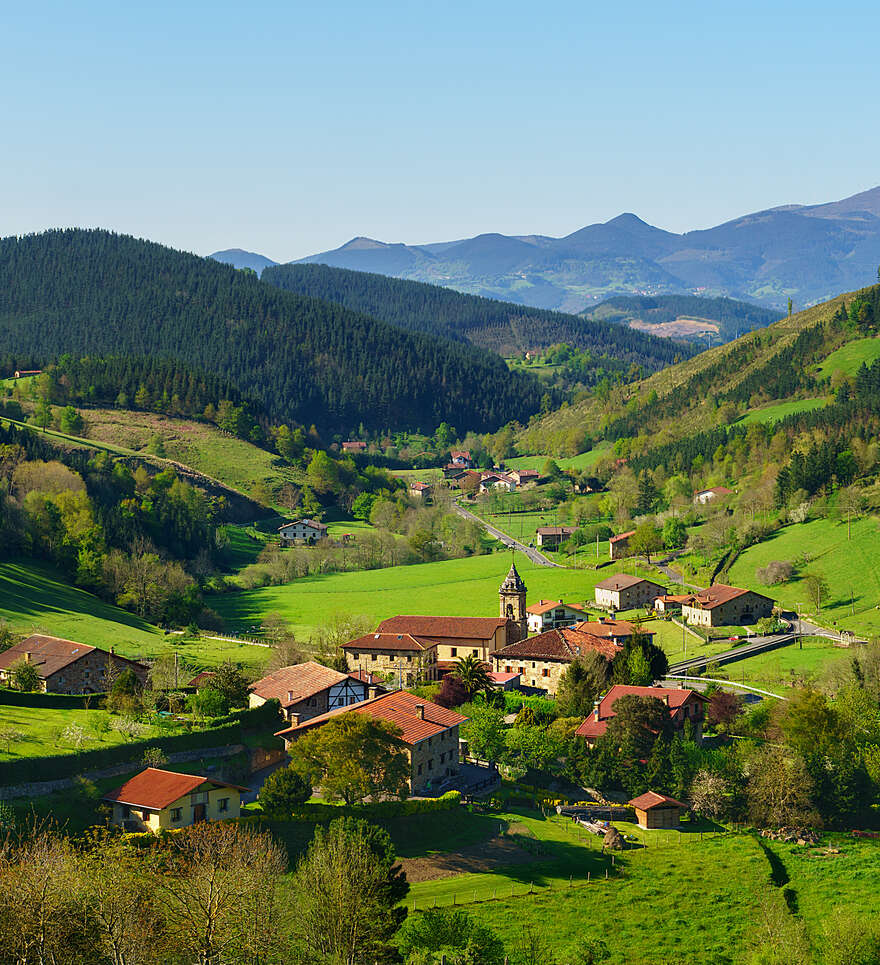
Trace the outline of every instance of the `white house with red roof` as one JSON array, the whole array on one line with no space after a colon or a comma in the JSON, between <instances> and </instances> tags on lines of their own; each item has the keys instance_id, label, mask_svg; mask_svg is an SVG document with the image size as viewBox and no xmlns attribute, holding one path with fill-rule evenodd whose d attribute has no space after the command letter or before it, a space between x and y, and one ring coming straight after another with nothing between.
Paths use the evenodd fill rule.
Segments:
<instances>
[{"instance_id":1,"label":"white house with red roof","mask_svg":"<svg viewBox=\"0 0 880 965\"><path fill-rule=\"evenodd\" d=\"M435 789L458 774L460 766L459 749L459 727L468 719L461 714L403 690L397 690L368 700L348 708L340 708L285 729L275 734L283 739L288 747L306 732L324 725L345 713L365 714L376 719L386 721L399 728L401 741L410 760L410 787L414 794Z\"/></svg>"},{"instance_id":2,"label":"white house with red roof","mask_svg":"<svg viewBox=\"0 0 880 965\"><path fill-rule=\"evenodd\" d=\"M716 486L696 492L693 499L694 504L699 505L706 505L711 503L724 501L734 494L734 491L722 486Z\"/></svg>"},{"instance_id":3,"label":"white house with red roof","mask_svg":"<svg viewBox=\"0 0 880 965\"><path fill-rule=\"evenodd\" d=\"M240 816L241 793L247 792L246 788L202 776L174 772L156 768L148 768L106 795L101 799L112 804L111 823L130 830L155 832L188 826L199 822L236 818Z\"/></svg>"},{"instance_id":4,"label":"white house with red roof","mask_svg":"<svg viewBox=\"0 0 880 965\"><path fill-rule=\"evenodd\" d=\"M616 715L615 704L621 697L630 696L658 699L668 707L674 730L680 731L684 729L686 722L690 721L695 740L700 741L702 737L702 728L705 717L705 707L709 702L707 697L696 691L684 689L622 685L613 685L601 699L595 702L593 711L574 732L591 744L606 731L609 720Z\"/></svg>"},{"instance_id":5,"label":"white house with red roof","mask_svg":"<svg viewBox=\"0 0 880 965\"><path fill-rule=\"evenodd\" d=\"M570 625L583 620L589 614L581 607L565 603L559 600L540 600L537 604L533 604L527 607L528 630L532 633L540 633L546 630Z\"/></svg>"},{"instance_id":6,"label":"white house with red roof","mask_svg":"<svg viewBox=\"0 0 880 965\"><path fill-rule=\"evenodd\" d=\"M635 529L609 537L609 543L610 559L615 560L629 556L629 540L635 534Z\"/></svg>"}]
</instances>

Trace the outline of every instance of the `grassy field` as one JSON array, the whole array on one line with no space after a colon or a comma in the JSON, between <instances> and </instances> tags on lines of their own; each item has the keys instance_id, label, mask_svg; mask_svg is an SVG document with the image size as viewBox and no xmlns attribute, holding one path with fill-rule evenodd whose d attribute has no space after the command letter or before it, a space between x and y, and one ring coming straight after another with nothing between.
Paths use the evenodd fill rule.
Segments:
<instances>
[{"instance_id":1,"label":"grassy field","mask_svg":"<svg viewBox=\"0 0 880 965\"><path fill-rule=\"evenodd\" d=\"M852 631L869 636L880 634L880 526L873 518L861 518L852 522L852 540L847 540L847 523L828 519L819 519L784 527L768 539L747 549L732 566L728 582L734 585L750 586L765 593L787 607L816 615L816 603L810 603L802 577L807 571L819 574L826 580L830 589L830 598L823 602L817 618L823 625ZM756 571L771 561L797 561L806 553L810 559L797 567L799 576L787 583L766 587L757 580Z\"/></svg>"},{"instance_id":2,"label":"grassy field","mask_svg":"<svg viewBox=\"0 0 880 965\"><path fill-rule=\"evenodd\" d=\"M780 421L790 415L802 412L812 411L825 406L828 400L824 397L810 399L787 401L751 410L738 420L738 424L748 425L758 423L767 423Z\"/></svg>"},{"instance_id":3,"label":"grassy field","mask_svg":"<svg viewBox=\"0 0 880 965\"><path fill-rule=\"evenodd\" d=\"M840 371L848 377L853 377L863 363L869 366L880 357L880 337L858 339L849 342L829 355L816 370L816 375L823 378L831 376L835 371Z\"/></svg>"},{"instance_id":4,"label":"grassy field","mask_svg":"<svg viewBox=\"0 0 880 965\"><path fill-rule=\"evenodd\" d=\"M99 709L36 708L0 705L0 728L12 728L24 735L24 739L7 745L0 740L0 761L75 752L76 748L62 738L62 734L69 725L79 726L88 738L83 745L84 750L103 749L127 742L117 730L103 729L102 724L108 722L108 713ZM143 738L166 736L176 731L154 727L149 727Z\"/></svg>"},{"instance_id":5,"label":"grassy field","mask_svg":"<svg viewBox=\"0 0 880 965\"><path fill-rule=\"evenodd\" d=\"M591 467L602 458L610 455L612 451L611 444L602 442L592 450L572 457L565 457L553 458L560 468L581 470ZM542 470L548 458L546 455L529 455L505 459L504 464L507 469L524 469L528 468Z\"/></svg>"},{"instance_id":6,"label":"grassy field","mask_svg":"<svg viewBox=\"0 0 880 965\"><path fill-rule=\"evenodd\" d=\"M721 673L733 681L744 683L761 688L771 688L814 681L834 663L845 664L851 659L851 652L847 649L834 646L828 639L820 637L807 637L794 644L721 667Z\"/></svg>"},{"instance_id":7,"label":"grassy field","mask_svg":"<svg viewBox=\"0 0 880 965\"><path fill-rule=\"evenodd\" d=\"M507 552L419 565L307 577L286 585L213 596L210 603L226 621L229 628L250 631L267 613L278 612L303 639L314 629L338 614L362 616L374 623L396 614L495 616L498 612L498 588L510 566L510 557ZM537 567L519 554L515 563L529 589L528 601L562 598L574 602L592 599L594 585L614 573L612 567L596 571Z\"/></svg>"}]
</instances>

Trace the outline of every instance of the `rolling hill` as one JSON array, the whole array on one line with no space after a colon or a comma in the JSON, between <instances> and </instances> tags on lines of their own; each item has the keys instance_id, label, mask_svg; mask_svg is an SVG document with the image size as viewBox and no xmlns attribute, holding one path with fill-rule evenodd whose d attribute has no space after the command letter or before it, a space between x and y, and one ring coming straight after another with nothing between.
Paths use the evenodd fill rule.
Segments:
<instances>
[{"instance_id":1,"label":"rolling hill","mask_svg":"<svg viewBox=\"0 0 880 965\"><path fill-rule=\"evenodd\" d=\"M785 308L789 295L801 306L814 304L875 280L880 256L880 186L840 201L810 206L788 205L752 213L711 228L677 234L649 225L630 212L604 223L590 225L561 238L536 235L511 237L493 233L456 241L412 246L359 237L334 250L316 254L300 260L426 282L535 307L579 312L606 297L618 294L698 294L750 299L775 308Z\"/></svg>"},{"instance_id":2,"label":"rolling hill","mask_svg":"<svg viewBox=\"0 0 880 965\"><path fill-rule=\"evenodd\" d=\"M290 264L267 268L261 277L264 282L287 290L333 302L401 327L467 341L507 356L543 349L552 344L565 342L580 349L587 349L597 357L619 362L621 370L634 362L652 372L689 353L681 346L601 320L587 320L574 316L460 293L443 287L397 279L381 275L314 264Z\"/></svg>"},{"instance_id":3,"label":"rolling hill","mask_svg":"<svg viewBox=\"0 0 880 965\"><path fill-rule=\"evenodd\" d=\"M637 296L616 296L581 314L588 319L610 321L660 336L693 340L702 345L730 341L749 331L770 325L781 317L782 312L727 298L710 298L682 295Z\"/></svg>"},{"instance_id":4,"label":"rolling hill","mask_svg":"<svg viewBox=\"0 0 880 965\"><path fill-rule=\"evenodd\" d=\"M276 265L278 263L260 254L237 249L229 249L212 253L208 257L222 263L231 265L237 269L250 268L260 275L265 268Z\"/></svg>"},{"instance_id":5,"label":"rolling hill","mask_svg":"<svg viewBox=\"0 0 880 965\"><path fill-rule=\"evenodd\" d=\"M228 265L108 231L71 229L0 240L0 353L15 367L25 362L45 363L64 354L173 358L228 380L275 419L317 425L322 432L346 432L360 425L380 431L390 427L431 430L443 421L464 429L491 431L512 420L526 421L538 409L545 389L529 374L509 372L502 358L468 344L419 332L408 332L328 302L276 289Z\"/></svg>"}]
</instances>

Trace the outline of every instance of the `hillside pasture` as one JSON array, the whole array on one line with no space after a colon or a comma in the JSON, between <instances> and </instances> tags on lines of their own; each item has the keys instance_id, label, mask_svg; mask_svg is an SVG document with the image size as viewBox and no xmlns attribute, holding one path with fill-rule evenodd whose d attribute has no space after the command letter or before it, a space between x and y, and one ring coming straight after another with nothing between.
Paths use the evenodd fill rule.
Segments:
<instances>
[{"instance_id":1,"label":"hillside pasture","mask_svg":"<svg viewBox=\"0 0 880 965\"><path fill-rule=\"evenodd\" d=\"M600 442L595 448L572 457L554 457L554 460L561 469L568 470L582 470L590 468L603 458L609 457L613 450L611 445L606 442ZM542 470L549 457L545 455L524 455L505 459L504 464L507 469L535 469Z\"/></svg>"},{"instance_id":2,"label":"hillside pasture","mask_svg":"<svg viewBox=\"0 0 880 965\"><path fill-rule=\"evenodd\" d=\"M733 585L752 587L768 595L787 608L815 616L821 625L871 636L880 634L880 523L874 518L866 517L852 521L852 540L847 540L847 521L822 518L784 527L765 540L746 549L731 567L728 580ZM789 582L767 587L757 579L757 571L772 561L789 561L796 565L796 576ZM822 602L820 612L809 599L803 577L807 573L816 573L826 581L830 590L829 599Z\"/></svg>"},{"instance_id":3,"label":"hillside pasture","mask_svg":"<svg viewBox=\"0 0 880 965\"><path fill-rule=\"evenodd\" d=\"M819 378L827 378L839 371L849 378L854 377L862 364L869 366L880 357L880 337L857 339L849 342L827 356L823 362L816 368L815 373Z\"/></svg>"},{"instance_id":4,"label":"hillside pasture","mask_svg":"<svg viewBox=\"0 0 880 965\"><path fill-rule=\"evenodd\" d=\"M747 684L785 694L777 688L813 683L835 664L843 665L851 661L852 651L834 645L829 639L821 637L806 637L787 646L751 657L722 667L719 674L733 681Z\"/></svg>"},{"instance_id":5,"label":"hillside pasture","mask_svg":"<svg viewBox=\"0 0 880 965\"><path fill-rule=\"evenodd\" d=\"M764 424L781 421L788 416L804 412L814 411L825 406L828 401L825 397L782 402L755 409L749 411L737 421L737 424L748 425L759 423Z\"/></svg>"}]
</instances>

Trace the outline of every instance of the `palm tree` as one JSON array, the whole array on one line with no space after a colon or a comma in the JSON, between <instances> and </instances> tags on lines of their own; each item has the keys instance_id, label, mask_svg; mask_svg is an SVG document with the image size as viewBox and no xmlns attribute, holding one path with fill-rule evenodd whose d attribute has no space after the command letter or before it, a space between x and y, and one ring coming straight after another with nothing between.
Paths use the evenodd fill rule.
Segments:
<instances>
[{"instance_id":1,"label":"palm tree","mask_svg":"<svg viewBox=\"0 0 880 965\"><path fill-rule=\"evenodd\" d=\"M458 658L451 673L460 680L468 694L468 698L472 699L476 694L490 690L492 686L492 682L485 664L474 653L466 656Z\"/></svg>"}]
</instances>

